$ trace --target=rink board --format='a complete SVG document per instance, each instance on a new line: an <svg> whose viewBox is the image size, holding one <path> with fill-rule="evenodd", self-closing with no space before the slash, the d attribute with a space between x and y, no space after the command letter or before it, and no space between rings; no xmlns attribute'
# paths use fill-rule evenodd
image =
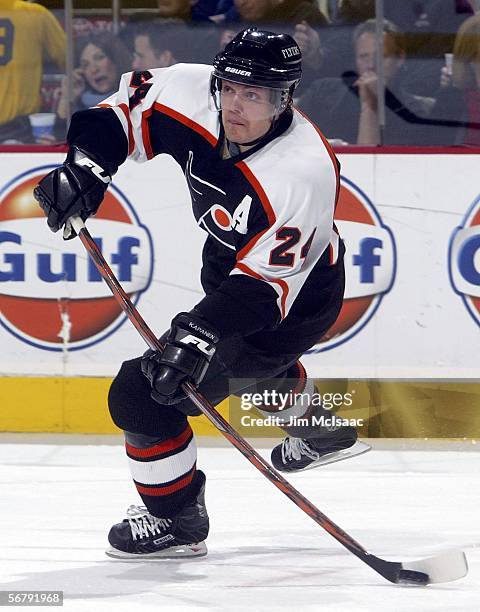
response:
<svg viewBox="0 0 480 612"><path fill-rule="evenodd" d="M478 184L478 154L415 151L404 154L391 149L387 154L338 154L342 165L342 190L336 218L346 243L347 299L339 320L329 337L318 343L302 360L310 375L318 378L369 379L378 381L395 380L467 381L478 380L478 357L480 346L480 188ZM112 431L105 400L109 382L123 361L144 352L144 343L117 307L103 282L94 272L79 240L65 242L50 233L30 192L40 176L64 159L63 153L0 153L0 362L2 409L0 431ZM169 157L161 156L141 166L129 161L120 168L101 214L89 222L90 231L101 244L105 256L152 329L160 336L177 312L190 309L202 298L199 275L204 234L195 225L182 172ZM417 414L410 403L405 407L403 391L396 400L389 395L384 399L394 405L398 432L413 427ZM436 428L431 423L442 421L437 433L443 437L446 419L431 411L427 400L416 398L423 413L417 436ZM470 413L480 406L475 392L465 405L461 402L460 423L472 423L465 435L479 435ZM453 395L443 394L455 407L458 403ZM451 431L463 431L454 418ZM370 420L373 400L367 402ZM397 421L405 409L405 422Z"/></svg>
<svg viewBox="0 0 480 612"><path fill-rule="evenodd" d="M351 406L341 406L334 411L339 417L353 421L361 437L372 438L431 438L480 439L480 384L473 381L452 382L420 381L316 381L315 385L328 389L341 387L354 398ZM107 398L111 378L75 377L1 377L0 382L0 396L2 400L0 431L13 432L91 433L120 433L109 417ZM239 398L231 397L216 408L244 438L282 438L284 433L254 410L244 411ZM196 435L211 437L223 435L203 416L189 419Z"/></svg>
<svg viewBox="0 0 480 612"><path fill-rule="evenodd" d="M111 420L108 410L107 401L108 390L111 382L110 378L86 378L34 377L29 378L11 377L2 377L0 381L0 396L3 400L0 421L0 431L9 432L90 433L107 434L121 432ZM192 428L197 435L204 436L222 435L203 415L191 420ZM216 407L224 417L227 412L225 403Z"/></svg>

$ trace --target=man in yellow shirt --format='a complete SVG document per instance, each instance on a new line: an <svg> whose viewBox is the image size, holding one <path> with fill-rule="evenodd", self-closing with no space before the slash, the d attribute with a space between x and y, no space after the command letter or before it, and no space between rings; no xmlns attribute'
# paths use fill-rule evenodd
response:
<svg viewBox="0 0 480 612"><path fill-rule="evenodd" d="M26 141L31 140L31 135L28 115L39 111L40 105L40 91L43 69L43 60L47 58L53 61L63 70L65 65L66 38L64 32L55 17L43 6L21 0L0 0L0 142L12 139Z"/></svg>

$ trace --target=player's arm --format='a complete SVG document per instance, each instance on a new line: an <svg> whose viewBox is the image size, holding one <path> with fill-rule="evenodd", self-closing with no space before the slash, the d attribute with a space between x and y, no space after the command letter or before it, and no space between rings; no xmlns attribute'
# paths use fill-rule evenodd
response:
<svg viewBox="0 0 480 612"><path fill-rule="evenodd" d="M63 164L46 175L34 189L34 196L46 215L49 228L54 232L64 228L63 237L68 240L77 235L67 222L72 215L80 215L83 220L96 213L104 197L106 191L119 165L127 158L127 141L118 121L112 111L101 109L89 110L74 114L68 136L69 151Z"/></svg>
<svg viewBox="0 0 480 612"><path fill-rule="evenodd" d="M222 340L237 335L244 337L264 329L273 329L282 321L282 313L278 306L278 294L270 283L253 275L231 273L229 277L212 293L208 295L197 304L195 308L206 320L212 321L216 325Z"/></svg>
<svg viewBox="0 0 480 612"><path fill-rule="evenodd" d="M276 294L267 284L244 275L238 275L223 283L221 287L211 296L203 300L190 313L181 313L173 319L163 351L148 350L142 358L142 371L152 386L152 398L162 404L179 404L186 396L182 389L182 383L189 382L199 386L215 353L217 343L235 334L245 335L266 327L273 327L279 322L280 318L276 304ZM182 403L182 410L189 406Z"/></svg>

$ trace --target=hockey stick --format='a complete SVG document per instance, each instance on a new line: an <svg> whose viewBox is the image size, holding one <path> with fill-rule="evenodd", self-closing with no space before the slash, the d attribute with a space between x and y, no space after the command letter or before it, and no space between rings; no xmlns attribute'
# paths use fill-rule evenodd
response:
<svg viewBox="0 0 480 612"><path fill-rule="evenodd" d="M422 585L452 581L465 576L468 570L465 554L457 549L433 557L413 562L397 562L387 561L371 554L311 503L258 454L232 427L216 410L212 404L198 392L191 383L184 383L182 387L190 399L201 411L244 456L269 480L326 531L353 554L389 581L395 583ZM152 332L119 283L80 217L72 217L69 221L76 232L101 275L109 287L118 303L149 347L154 350L162 350L163 346Z"/></svg>

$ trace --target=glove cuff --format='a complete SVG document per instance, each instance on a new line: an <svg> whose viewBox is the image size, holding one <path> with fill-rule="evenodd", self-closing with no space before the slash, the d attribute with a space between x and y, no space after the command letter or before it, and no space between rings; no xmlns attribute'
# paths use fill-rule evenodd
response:
<svg viewBox="0 0 480 612"><path fill-rule="evenodd" d="M107 163L97 155L94 155L74 145L69 149L65 163L73 164L80 167L95 177L98 181L102 183L105 189L107 188L112 179L110 170Z"/></svg>
<svg viewBox="0 0 480 612"><path fill-rule="evenodd" d="M179 341L177 330L181 330L204 341L205 343L214 345L218 343L220 339L220 335L217 330L213 327L204 319L194 314L186 312L181 312L172 320L170 336L172 337L168 339Z"/></svg>

